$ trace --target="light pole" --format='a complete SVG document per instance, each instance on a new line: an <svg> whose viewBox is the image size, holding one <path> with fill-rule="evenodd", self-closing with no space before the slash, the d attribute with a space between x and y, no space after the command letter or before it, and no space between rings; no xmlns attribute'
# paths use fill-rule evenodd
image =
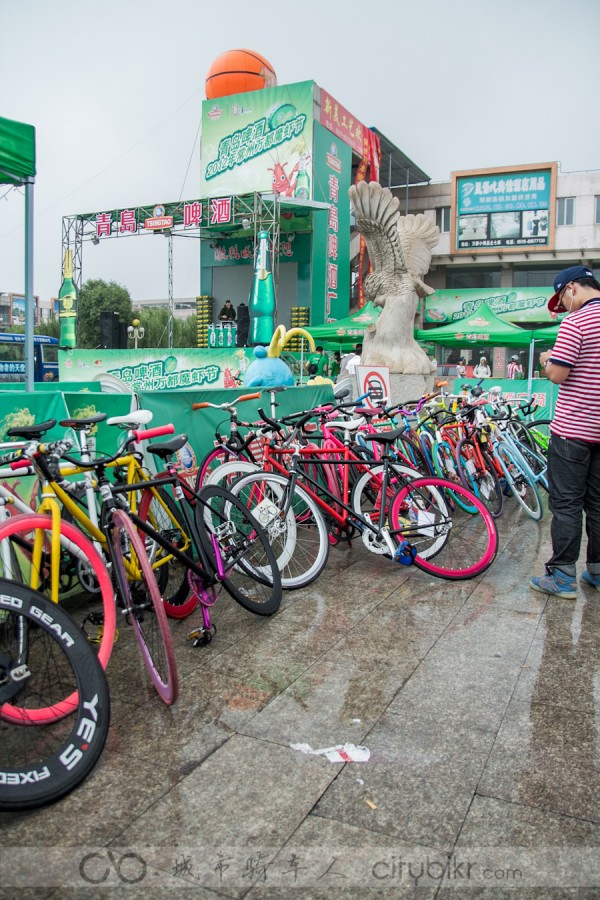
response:
<svg viewBox="0 0 600 900"><path fill-rule="evenodd" d="M140 325L140 320L136 318L132 321L132 325L128 326L128 338L134 340L134 349L138 349L138 339L140 340L144 338L145 331L144 327Z"/></svg>

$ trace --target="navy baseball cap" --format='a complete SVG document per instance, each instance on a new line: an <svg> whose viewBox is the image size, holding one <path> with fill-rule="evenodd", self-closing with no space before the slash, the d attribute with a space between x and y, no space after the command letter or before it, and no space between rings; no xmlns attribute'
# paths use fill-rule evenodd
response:
<svg viewBox="0 0 600 900"><path fill-rule="evenodd" d="M572 266L561 271L556 277L554 281L554 288L555 292L548 302L548 308L550 312L560 313L566 311L566 309L559 299L559 295L563 289L568 283L584 278L594 278L593 272L589 268L579 265L577 266Z"/></svg>

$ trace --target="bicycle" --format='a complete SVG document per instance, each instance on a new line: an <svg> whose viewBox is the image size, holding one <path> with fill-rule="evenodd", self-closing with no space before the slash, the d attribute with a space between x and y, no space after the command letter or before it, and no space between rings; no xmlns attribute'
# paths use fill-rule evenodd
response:
<svg viewBox="0 0 600 900"><path fill-rule="evenodd" d="M406 564L414 564L431 574L450 579L470 578L486 570L495 558L498 544L497 531L491 516L483 504L461 485L456 485L440 478L428 477L409 480L396 465L388 449L399 435L399 431L369 436L369 440L382 443L386 450L376 465L383 467L377 514L372 515L361 510L361 498L364 487L372 480L371 469L373 465L363 460L351 459L348 446L341 459L339 450L334 464L344 466L344 496L338 497L306 471L305 463L320 465L325 452L311 456L303 453L299 446L285 452L291 455L291 463L288 469L273 456L268 457L270 465L279 475L280 494L272 490L273 472L257 472L241 476L232 487L232 492L241 497L250 510L268 500L272 519L285 517L294 502L294 491L299 484L325 514L349 535L354 528L359 531L367 549ZM469 522L454 520L444 496L447 491L457 494L476 509L476 515L468 516ZM355 482L351 497L348 493L348 467L358 467L363 474ZM396 481L398 488L391 501L386 500L391 479ZM261 418L277 431L280 426L260 410ZM304 415L306 420L313 415L312 411Z"/></svg>
<svg viewBox="0 0 600 900"><path fill-rule="evenodd" d="M10 811L30 809L55 801L75 788L93 769L104 747L110 722L110 702L106 676L93 650L82 631L65 611L42 595L21 584L0 579L0 809ZM57 709L57 715L48 726L46 713L49 705Z"/></svg>

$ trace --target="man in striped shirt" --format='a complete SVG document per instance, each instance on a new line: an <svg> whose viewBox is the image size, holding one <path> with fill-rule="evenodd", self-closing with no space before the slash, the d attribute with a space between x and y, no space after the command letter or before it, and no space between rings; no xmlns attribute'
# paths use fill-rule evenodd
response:
<svg viewBox="0 0 600 900"><path fill-rule="evenodd" d="M548 459L549 505L553 515L551 530L553 553L546 566L547 574L532 579L530 584L533 589L565 598L576 598L576 563L579 555L583 528L583 511L586 515L587 551L587 568L582 574L582 580L600 591L600 285L589 268L582 266L573 266L560 272L554 282L555 293L547 304L551 312L569 312L560 326L554 349L541 354L540 359L550 380L560 386L552 425Z"/></svg>

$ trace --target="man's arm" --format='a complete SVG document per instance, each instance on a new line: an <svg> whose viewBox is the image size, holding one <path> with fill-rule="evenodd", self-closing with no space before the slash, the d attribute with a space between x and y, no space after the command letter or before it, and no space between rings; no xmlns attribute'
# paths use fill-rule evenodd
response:
<svg viewBox="0 0 600 900"><path fill-rule="evenodd" d="M549 380L554 383L559 384L563 383L569 376L571 369L570 365L563 365L550 361L553 351L549 350L540 354L540 361L544 367L545 373Z"/></svg>

